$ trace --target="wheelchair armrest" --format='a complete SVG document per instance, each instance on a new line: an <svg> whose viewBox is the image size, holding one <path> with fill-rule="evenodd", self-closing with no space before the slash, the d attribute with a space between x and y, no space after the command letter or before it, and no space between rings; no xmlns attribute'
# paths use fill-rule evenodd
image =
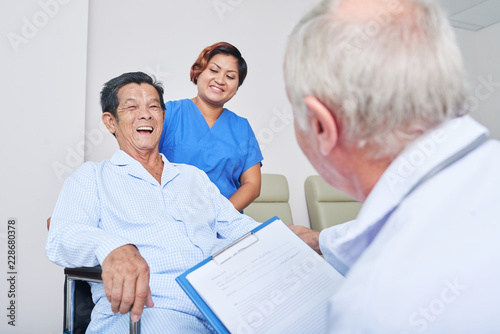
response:
<svg viewBox="0 0 500 334"><path fill-rule="evenodd" d="M101 266L96 266L94 267L90 267L64 268L64 274L74 279L84 280L89 281L93 281L102 282L102 276L101 278L102 270Z"/></svg>
<svg viewBox="0 0 500 334"><path fill-rule="evenodd" d="M73 281L78 280L96 282L102 282L102 266L96 266L94 267L90 267L64 268L65 280L65 313L63 322L64 329L64 333L73 333L73 326L72 322L74 309L73 308L73 296L74 288ZM140 324L141 320L134 322L130 319L129 334L140 334Z"/></svg>
<svg viewBox="0 0 500 334"><path fill-rule="evenodd" d="M65 279L64 290L64 299L63 334L81 333L85 332L90 321L91 310L94 306L88 282L102 282L101 273L102 271L100 266L90 267L64 268Z"/></svg>

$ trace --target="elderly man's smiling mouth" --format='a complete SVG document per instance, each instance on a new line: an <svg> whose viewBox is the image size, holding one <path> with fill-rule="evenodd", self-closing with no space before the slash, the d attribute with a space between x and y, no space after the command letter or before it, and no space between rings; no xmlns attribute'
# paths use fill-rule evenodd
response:
<svg viewBox="0 0 500 334"><path fill-rule="evenodd" d="M140 126L142 127L138 127L136 131L140 133L152 133L153 131L153 127L149 126Z"/></svg>

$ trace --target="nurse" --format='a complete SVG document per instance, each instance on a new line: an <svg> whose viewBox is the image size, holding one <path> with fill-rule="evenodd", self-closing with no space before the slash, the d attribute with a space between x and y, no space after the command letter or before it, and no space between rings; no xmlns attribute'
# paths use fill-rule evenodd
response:
<svg viewBox="0 0 500 334"><path fill-rule="evenodd" d="M234 96L246 77L247 66L238 49L229 43L220 42L205 48L191 68L190 74L191 80L197 87L197 96L193 98L167 102L163 132L160 140L159 149L170 162L191 164L206 172L211 181L216 185L224 196L229 199L237 210L241 211L259 196L261 183L261 163L263 157L252 129L248 121L223 106Z"/></svg>

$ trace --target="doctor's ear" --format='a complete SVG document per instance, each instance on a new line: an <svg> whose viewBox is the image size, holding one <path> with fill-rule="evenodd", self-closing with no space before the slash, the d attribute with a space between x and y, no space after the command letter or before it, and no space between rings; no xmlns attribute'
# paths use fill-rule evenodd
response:
<svg viewBox="0 0 500 334"><path fill-rule="evenodd" d="M322 155L327 156L338 143L338 125L336 120L329 108L322 103L318 98L311 96L305 96L304 101L309 111L308 119L310 130L317 140L319 146L319 150Z"/></svg>
<svg viewBox="0 0 500 334"><path fill-rule="evenodd" d="M115 134L116 132L116 125L117 121L115 117L109 112L104 112L102 115L102 120L104 124L109 131L110 133Z"/></svg>

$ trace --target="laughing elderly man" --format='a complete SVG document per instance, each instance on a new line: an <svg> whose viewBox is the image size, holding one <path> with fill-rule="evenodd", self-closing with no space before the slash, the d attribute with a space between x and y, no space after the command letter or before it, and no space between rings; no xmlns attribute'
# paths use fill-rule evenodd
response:
<svg viewBox="0 0 500 334"><path fill-rule="evenodd" d="M239 213L202 171L188 165L170 163L158 150L164 117L163 88L146 74L139 72L124 74L107 82L101 92L102 120L118 142L120 148L110 159L99 163L87 162L65 181L53 214L45 252L50 260L62 266L73 267L102 265L103 284L92 283L92 295L96 304L87 333L125 333L128 329L129 317L123 315L131 309L131 318L136 321L143 315L142 331L146 333L189 333L212 332L211 327L175 281L175 277L236 239L257 225L252 219Z"/></svg>

